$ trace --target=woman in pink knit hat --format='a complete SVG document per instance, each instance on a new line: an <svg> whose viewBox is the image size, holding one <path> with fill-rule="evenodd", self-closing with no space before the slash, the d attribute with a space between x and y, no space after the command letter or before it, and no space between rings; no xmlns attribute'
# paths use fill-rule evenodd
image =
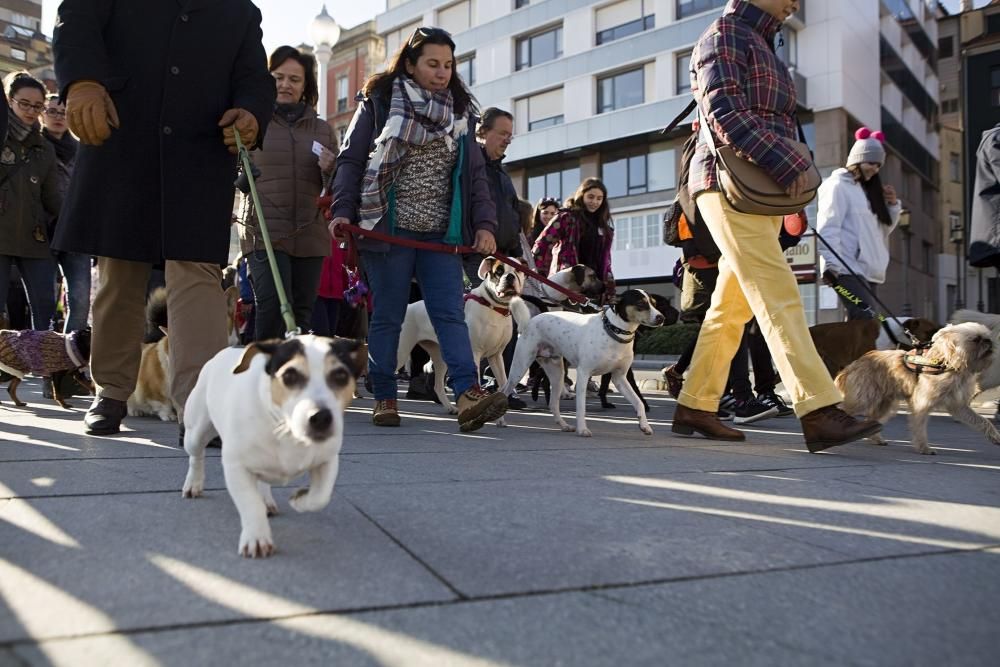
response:
<svg viewBox="0 0 1000 667"><path fill-rule="evenodd" d="M884 283L890 258L888 246L889 235L898 223L902 206L892 185L882 185L879 173L885 161L884 136L881 131L873 132L864 126L855 133L856 141L849 154L845 168L836 169L823 183L819 190L818 203L818 230L826 242L819 245L823 276L828 283L840 285L865 302L870 302L877 285ZM844 298L848 319L871 319L875 315L870 309ZM828 248L827 243L836 251L836 255Z"/></svg>

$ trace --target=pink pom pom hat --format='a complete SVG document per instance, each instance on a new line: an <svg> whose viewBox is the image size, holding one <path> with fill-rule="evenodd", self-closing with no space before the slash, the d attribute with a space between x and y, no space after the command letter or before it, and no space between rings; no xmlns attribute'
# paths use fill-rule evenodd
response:
<svg viewBox="0 0 1000 667"><path fill-rule="evenodd" d="M886 155L884 147L885 137L881 131L872 132L868 127L861 127L855 134L856 141L853 146L847 159L846 166L850 166L863 163L876 163L880 166L884 165Z"/></svg>

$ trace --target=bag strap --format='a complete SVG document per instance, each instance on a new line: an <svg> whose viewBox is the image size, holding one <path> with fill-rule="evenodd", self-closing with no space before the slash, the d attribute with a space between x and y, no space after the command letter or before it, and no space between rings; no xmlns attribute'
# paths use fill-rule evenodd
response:
<svg viewBox="0 0 1000 667"><path fill-rule="evenodd" d="M698 104L696 100L692 99L686 107L664 128L660 132L660 134L664 134L668 133L684 120Z"/></svg>

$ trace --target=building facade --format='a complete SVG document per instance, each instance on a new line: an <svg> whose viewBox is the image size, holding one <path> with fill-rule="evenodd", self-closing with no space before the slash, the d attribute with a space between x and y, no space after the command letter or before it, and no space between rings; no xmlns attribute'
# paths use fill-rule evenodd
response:
<svg viewBox="0 0 1000 667"><path fill-rule="evenodd" d="M386 59L385 42L376 30L375 21L371 20L342 32L339 40L333 48L326 81L328 122L334 127L341 145L357 104L355 97L367 77L374 73Z"/></svg>
<svg viewBox="0 0 1000 667"><path fill-rule="evenodd" d="M598 176L607 184L616 230L613 267L619 282L650 287L667 295L673 291L669 282L679 251L662 243L661 216L673 200L680 149L690 129L689 123L667 137L659 131L690 102L689 55L695 41L726 5L724 0L387 0L387 10L375 19L389 54L420 25L437 25L453 33L457 46L458 70L483 107L498 106L514 112L516 136L505 163L520 194L533 202L543 196L568 197L584 177ZM800 12L786 23L777 50L792 69L799 87L800 118L823 176L844 163L857 127L883 128L890 142L884 180L894 184L910 213L907 232L894 235L889 281L880 294L892 311L934 315L940 243L936 217L939 140L937 132L936 17L924 0L803 0ZM787 256L799 276L802 295L812 321L828 321L841 317L835 295L816 281L815 239L809 238Z"/></svg>
<svg viewBox="0 0 1000 667"><path fill-rule="evenodd" d="M0 0L0 77L14 71L27 70L47 83L53 91L55 86L51 45L51 40L41 32L42 8L42 0Z"/></svg>

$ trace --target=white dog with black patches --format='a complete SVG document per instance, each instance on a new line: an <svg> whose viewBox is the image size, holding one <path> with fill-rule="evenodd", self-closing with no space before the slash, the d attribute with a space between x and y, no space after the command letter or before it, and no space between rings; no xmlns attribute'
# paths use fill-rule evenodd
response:
<svg viewBox="0 0 1000 667"><path fill-rule="evenodd" d="M309 487L297 490L289 504L298 512L320 510L329 503L338 471L338 459L343 437L344 411L353 398L355 383L366 363L366 345L353 340L303 335L283 341L261 341L244 348L227 348L219 352L203 368L184 408L184 447L189 455L189 468L182 492L183 497L200 497L204 487L205 445L218 434L223 442L221 455L227 488L237 508L242 526L238 550L244 557L267 557L275 550L267 517L278 512L269 485L286 483L308 471Z"/></svg>
<svg viewBox="0 0 1000 667"><path fill-rule="evenodd" d="M550 408L557 423L563 431L576 431L577 435L587 437L593 435L586 425L586 391L581 390L576 393L576 427L572 427L561 417L559 404L563 386L563 358L576 369L578 381L586 383L586 378L611 372L613 383L634 407L638 416L640 430L647 435L653 434L642 403L625 378L633 360L633 340L636 330L641 326L657 327L663 324L664 316L654 306L647 293L642 290L630 289L622 294L614 306L605 308L602 313L587 315L569 312L543 313L529 320L527 308L514 308L520 332L510 376L501 391L509 395L517 378L522 377L532 362L537 360L543 368L551 384Z"/></svg>
<svg viewBox="0 0 1000 667"><path fill-rule="evenodd" d="M512 336L511 300L520 294L524 283L523 273L493 257L483 258L478 268L478 275L484 281L466 296L464 309L475 366L478 370L482 358L487 359L499 386L506 382L506 373L502 354ZM408 306L400 335L398 349L398 368L406 363L414 346L418 344L428 352L434 367L434 392L448 413L457 414L458 410L447 397L445 386L447 367L424 301L418 301ZM497 422L498 427L505 425L502 417Z"/></svg>

